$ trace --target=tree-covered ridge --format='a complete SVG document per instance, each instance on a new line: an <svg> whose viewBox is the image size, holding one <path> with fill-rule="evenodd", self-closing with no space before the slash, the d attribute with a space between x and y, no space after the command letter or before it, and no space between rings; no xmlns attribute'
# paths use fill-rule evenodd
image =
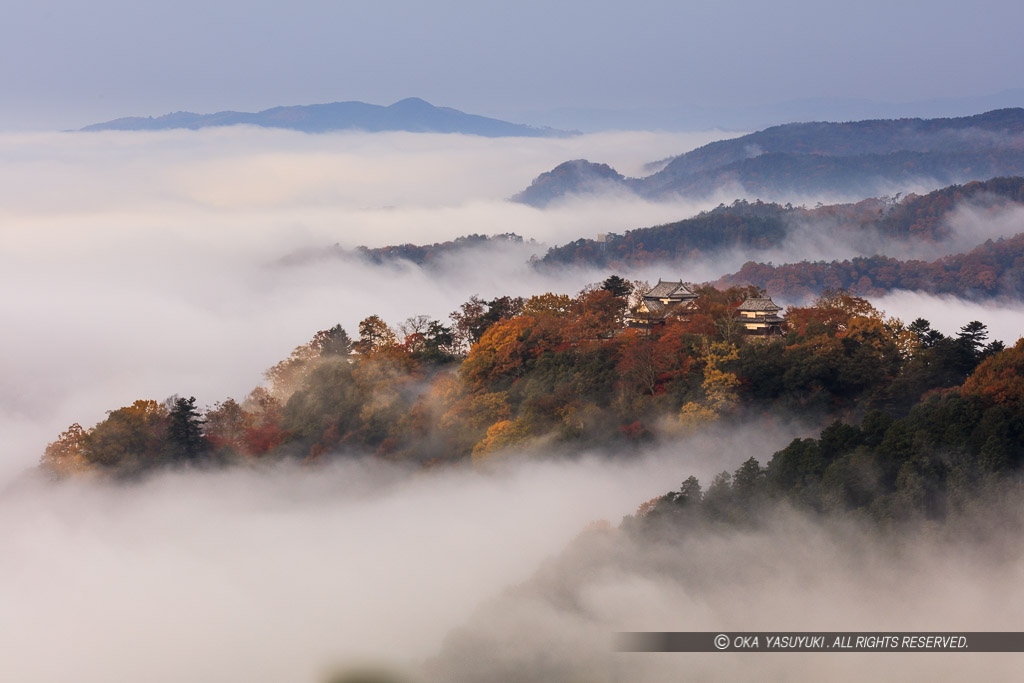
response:
<svg viewBox="0 0 1024 683"><path fill-rule="evenodd" d="M696 287L695 309L686 317L649 330L627 329L622 324L629 297L649 287L614 276L573 296L547 293L526 298L469 299L444 322L418 315L394 329L376 315L362 320L355 343L340 325L324 330L265 373L267 381L240 401L227 399L199 412L194 399L142 400L110 412L105 420L87 430L75 424L46 449L42 465L53 472L96 471L125 476L165 466L240 463L284 458L317 459L350 452L417 464L486 460L504 451L543 448L549 452L571 452L590 447L619 446L691 432L715 421L742 418L748 411L793 410L810 419L855 416L876 408L900 416L928 390L959 385L981 360L1001 349L997 342L986 346L984 324L969 323L956 338L946 338L921 320L909 325L883 316L864 299L837 293L786 313L786 338L770 342L749 340L734 311L747 296L762 294L755 288Z"/></svg>
<svg viewBox="0 0 1024 683"><path fill-rule="evenodd" d="M337 244L328 248L317 248L301 250L282 257L278 262L283 265L301 265L308 262L332 259L363 262L375 265L393 265L405 262L428 268L444 268L451 257L463 257L478 250L522 247L524 253L541 246L532 239L527 240L515 233L506 233L487 235L474 233L446 241L419 245L409 243L379 247L358 246L352 249L343 247Z"/></svg>
<svg viewBox="0 0 1024 683"><path fill-rule="evenodd" d="M567 194L580 194L613 191L626 185L630 180L606 164L596 164L580 158L562 163L550 171L543 173L533 180L528 188L510 198L513 201L538 206L545 206Z"/></svg>
<svg viewBox="0 0 1024 683"><path fill-rule="evenodd" d="M1024 459L1024 338L1013 347L988 355L960 386L928 394L903 417L879 410L868 412L857 425L836 420L816 438L797 439L771 457L764 468L753 456L732 473L721 472L704 491L698 479L689 476L680 488L642 506L637 517L627 521L633 529L681 529L696 522L718 521L749 524L779 502L820 513L864 516L885 523L922 519L943 520L972 506L980 494L1003 490L1019 495ZM979 338L966 343L980 351Z"/></svg>
<svg viewBox="0 0 1024 683"><path fill-rule="evenodd" d="M859 195L899 191L910 183L929 181L937 184L966 182L996 176L1024 174L1024 109L1014 107L962 118L875 120L839 123L819 122L785 124L735 138L717 141L671 159L661 170L643 178L625 178L609 167L585 161L568 162L539 177L514 200L542 207L566 195L607 191L609 187L656 199L678 196L705 197L740 185L745 194L768 199L820 193Z"/></svg>
<svg viewBox="0 0 1024 683"><path fill-rule="evenodd" d="M448 257L460 254L472 249L489 246L535 244L532 240L526 241L519 234L507 233L491 235L474 234L458 237L453 240L425 245L406 244L372 248L361 246L354 249L354 255L373 264L384 264L399 261L407 261L423 266L435 266Z"/></svg>
<svg viewBox="0 0 1024 683"><path fill-rule="evenodd" d="M609 233L604 242L588 238L582 238L562 246L551 248L539 262L545 265L557 265L570 264L603 267L634 267L661 261L682 261L699 258L703 254L733 247L769 248L781 244L789 229L784 215L795 210L774 204L755 203L765 208L764 215L745 213L745 201L738 201L726 210L705 212L695 217L664 225L627 231L623 235Z"/></svg>
<svg viewBox="0 0 1024 683"><path fill-rule="evenodd" d="M668 186L654 186L646 179L636 185L640 194L657 198L669 193L695 197L710 196L721 190L739 184L748 195L773 198L822 194L863 195L877 193L880 188L904 188L924 182L940 185L1024 173L1024 150L1011 148L978 151L938 152L894 151L886 153L839 156L779 152L762 154L707 171L676 179Z"/></svg>
<svg viewBox="0 0 1024 683"><path fill-rule="evenodd" d="M755 285L776 293L782 299L799 301L813 298L825 290L843 289L860 296L878 296L894 290L905 290L940 295L954 295L976 300L1000 297L1018 297L1024 289L1024 232L1008 239L990 240L967 253L947 256L931 262L916 260L901 260L884 256L861 257L842 261L803 262L776 266L769 264L748 262L737 272L723 277L716 282L716 286Z"/></svg>
<svg viewBox="0 0 1024 683"><path fill-rule="evenodd" d="M963 185L951 185L923 195L909 195L890 210L883 212L877 222L877 228L882 235L900 238L921 237L932 240L939 240L949 235L945 222L952 211L965 203L971 207L990 211L1013 205L1024 205L1024 177L1015 175L970 182Z"/></svg>
<svg viewBox="0 0 1024 683"><path fill-rule="evenodd" d="M1024 177L1006 177L946 187L927 194L866 199L853 204L824 205L811 208L741 200L678 222L626 231L623 235L609 233L603 243L593 239L582 239L548 250L541 264L575 264L614 268L633 267L664 261L686 261L727 248L766 248L780 246L796 229L828 231L836 236L853 238L880 237L901 240L940 241L950 236L947 220L956 208L967 205L991 212L1012 205L1024 205Z"/></svg>
<svg viewBox="0 0 1024 683"><path fill-rule="evenodd" d="M966 205L981 211L995 212L1012 205L1024 205L1024 177L1010 177L950 186L924 195L870 198L854 203L796 207L767 202L738 200L684 220L659 226L628 230L623 234L609 233L603 242L586 238L549 249L538 263L539 267L568 264L586 265L612 269L639 267L662 261L687 261L728 248L762 249L782 246L795 229L826 230L841 237L941 241L951 235L947 221L953 211ZM360 246L350 250L337 245L329 249L295 253L282 259L282 263L300 263L312 259L329 258L356 259L378 265L407 262L430 268L445 266L447 259L491 247L524 247L523 254L542 246L515 233L487 235L473 234L438 243L393 245L375 248ZM854 283L841 278L828 287L852 289L862 294L878 294L881 290L858 289ZM785 297L787 292L750 280Z"/></svg>
<svg viewBox="0 0 1024 683"><path fill-rule="evenodd" d="M992 110L975 116L928 119L881 119L850 122L813 122L778 125L741 137L711 143L672 159L663 170L652 177L683 177L764 154L785 153L843 157L870 154L885 154L900 150L915 152L974 152L1006 146L1024 133L1024 108Z"/></svg>

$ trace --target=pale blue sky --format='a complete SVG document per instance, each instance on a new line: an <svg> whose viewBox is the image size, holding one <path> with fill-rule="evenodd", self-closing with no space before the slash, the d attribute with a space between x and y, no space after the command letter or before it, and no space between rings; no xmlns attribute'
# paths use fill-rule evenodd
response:
<svg viewBox="0 0 1024 683"><path fill-rule="evenodd" d="M360 2L235 0L182 0L157 4L135 0L6 0L0 27L0 128L74 127L123 115L156 115L170 111L256 110L276 105L355 100L384 104L415 95L437 104L513 120L536 119L555 109L672 110L736 110L803 98L849 98L888 102L973 97L1024 87L1024 44L1019 34L1024 21L1024 3L1002 0L833 3L807 0L690 2L643 0L609 2L590 0L496 2L453 0L377 0Z"/></svg>

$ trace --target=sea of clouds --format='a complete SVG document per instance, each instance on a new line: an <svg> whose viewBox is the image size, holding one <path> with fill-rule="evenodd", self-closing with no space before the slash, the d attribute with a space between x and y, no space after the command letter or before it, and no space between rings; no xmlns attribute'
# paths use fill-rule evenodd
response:
<svg viewBox="0 0 1024 683"><path fill-rule="evenodd" d="M670 220L704 207L691 204L665 205L613 199L546 212L505 201L540 172L568 157L610 157L627 170L672 149L682 151L718 137L716 133L688 134L617 133L562 139L492 139L469 136L394 133L313 135L277 130L233 128L151 133L33 133L0 135L0 308L5 332L0 338L0 424L6 437L0 453L0 477L34 464L43 445L74 420L91 426L108 410L141 399L193 394L204 404L246 393L263 379L261 373L319 330L341 322L353 335L358 321L375 313L394 325L419 313L443 319L471 296L525 295L550 289L572 293L607 274L578 272L538 275L525 262L537 248L479 254L448 272L373 267L329 261L281 267L281 258L300 250L443 241L467 234L514 232L539 242L558 243L583 235Z"/></svg>
<svg viewBox="0 0 1024 683"><path fill-rule="evenodd" d="M571 157L607 161L624 173L641 175L644 163L718 139L722 134L611 133L563 139L492 139L447 135L341 133L328 136L241 128L151 133L41 133L0 135L0 435L0 643L0 679L24 681L316 680L333 666L361 658L414 668L438 651L446 634L509 584L524 581L593 519L617 520L693 473L705 480L754 454L763 460L807 427L771 421L746 431L639 452L614 463L598 455L563 463L521 462L490 473L458 471L414 475L377 464L345 461L317 471L298 468L160 477L130 488L82 480L53 486L28 475L48 441L74 421L88 428L108 411L141 398L196 395L201 405L246 394L272 365L319 330L340 322L354 335L358 321L374 313L393 324L420 313L443 319L471 296L528 295L550 290L572 294L610 273L585 269L535 271L526 261L556 243L681 219L736 197L657 203L622 196L569 200L544 211L505 201L538 174ZM381 267L340 259L281 260L302 250L442 241L470 233L517 233L538 243L487 249L427 271L409 264ZM993 306L897 292L874 303L907 321L922 315L947 334L974 318L988 323L993 336L1011 344L1024 326L1024 306ZM751 255L735 253L673 273L656 266L626 276L708 281L736 268ZM804 259L825 252L828 244L808 241Z"/></svg>

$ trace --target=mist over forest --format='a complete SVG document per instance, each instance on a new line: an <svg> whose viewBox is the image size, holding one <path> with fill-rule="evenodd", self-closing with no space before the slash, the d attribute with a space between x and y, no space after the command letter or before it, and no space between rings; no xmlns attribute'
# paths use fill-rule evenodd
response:
<svg viewBox="0 0 1024 683"><path fill-rule="evenodd" d="M38 444L73 421L96 422L108 407L131 402L139 395L164 397L188 391L207 404L248 391L264 371L322 326L339 322L354 333L357 321L374 313L395 324L416 314L444 317L472 295L527 294L552 288L573 292L604 274L575 272L540 277L527 271L524 253L508 259L501 252L442 278L435 273L315 264L300 269L274 266L283 257L299 249L443 240L474 232L520 232L536 239L553 241L634 220L656 222L693 211L693 207L610 202L577 211L542 213L503 201L537 165L581 149L604 149L638 165L662 150L700 144L717 134L667 135L640 133L541 141L410 134L342 134L311 137L300 133L244 129L158 133L4 134L0 190L3 222L18 228L0 233L3 286L20 295L3 299L3 315L13 333L2 336L6 390L0 403L9 449L0 466L8 476L36 462Z"/></svg>
<svg viewBox="0 0 1024 683"><path fill-rule="evenodd" d="M0 223L0 282L3 286L0 389L0 630L2 678L23 681L197 680L326 681L355 666L409 681L545 680L664 681L693 678L768 679L959 678L983 668L991 679L1012 679L1017 655L765 655L632 655L612 653L611 636L624 630L1019 630L1024 613L1019 380L1024 302L1010 285L990 297L888 288L836 293L817 286L777 293L746 280L707 286L753 262L779 265L877 256L929 262L969 253L988 239L1002 245L1024 230L1024 213L1016 200L995 206L984 198L950 202L929 238L843 233L814 207L868 199L863 195L792 196L786 234L774 243L734 243L673 258L541 263L551 249L600 235L671 224L760 197L728 187L697 198L646 198L618 192L572 197L540 209L507 200L539 172L569 158L600 158L637 177L648 163L727 137L724 133L619 133L520 139L405 133L300 133L241 127L195 131L0 134ZM97 456L81 476L37 468L46 447L74 422L88 431L143 398L164 416L188 396L207 418L230 397L241 403L259 385L277 392L289 426L264 460L239 451L216 465L130 468ZM655 339L616 335L626 303L604 288L612 274L632 283L634 298L661 279L706 286L705 317ZM757 346L719 324L741 301L760 292L791 310L791 336ZM401 327L419 315L445 326L472 301L489 305L494 319L438 361ZM440 244L463 236L511 234L524 239L485 241L425 263L360 257L356 248ZM347 382L374 389L344 405L352 437L311 418L331 367ZM530 351L506 363L483 354L498 333L517 324ZM331 359L310 338L337 325L361 351ZM272 369L315 346L286 392ZM374 317L401 338L367 347L364 322ZM371 434L376 409L404 433ZM391 373L359 375L379 351ZM648 359L672 358L647 380L637 368ZM904 192L925 196L941 186L917 178ZM903 432L905 449L896 467L884 455ZM384 396L402 406L428 406L393 417ZM498 311L502 298L522 299L515 313Z"/></svg>

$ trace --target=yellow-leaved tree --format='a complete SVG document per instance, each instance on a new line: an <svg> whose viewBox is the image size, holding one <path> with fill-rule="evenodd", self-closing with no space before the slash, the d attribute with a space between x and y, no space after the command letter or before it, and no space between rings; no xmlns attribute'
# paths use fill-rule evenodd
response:
<svg viewBox="0 0 1024 683"><path fill-rule="evenodd" d="M723 365L738 359L738 349L727 342L713 342L706 346L703 355L704 365L702 388L705 396L702 402L689 402L683 405L678 416L678 427L685 433L692 433L703 425L716 421L724 413L729 411L736 404L738 396L737 391L739 380L735 373L724 370Z"/></svg>
<svg viewBox="0 0 1024 683"><path fill-rule="evenodd" d="M55 475L62 476L79 473L89 469L91 465L84 455L83 449L86 432L78 423L74 423L53 442L48 445L41 459L40 465L45 470Z"/></svg>
<svg viewBox="0 0 1024 683"><path fill-rule="evenodd" d="M528 424L520 418L513 420L502 420L493 424L487 431L486 435L472 450L472 460L475 464L479 464L492 457L499 451L509 448L527 441L530 437L530 432Z"/></svg>

